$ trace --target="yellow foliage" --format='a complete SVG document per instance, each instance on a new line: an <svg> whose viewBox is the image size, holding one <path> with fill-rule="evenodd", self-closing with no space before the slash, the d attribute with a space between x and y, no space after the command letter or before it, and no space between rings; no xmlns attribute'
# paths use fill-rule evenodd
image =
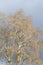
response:
<svg viewBox="0 0 43 65"><path fill-rule="evenodd" d="M12 65L12 63L11 58L14 52L16 51L17 53L17 57L16 62L17 60L16 64L19 65L20 62L20 65L22 65L21 61L22 62L24 59L24 58L28 60L29 62L30 60L31 65L32 65L32 63L33 60L37 59L35 58L39 58L39 53L41 44L39 44L40 41L38 37L40 34L40 30L39 29L37 30L33 27L32 22L31 16L29 19L29 17L24 15L23 11L16 11L18 12L14 15L7 16L8 26L4 26L0 29L1 31L0 36L0 40L1 38L2 42L0 42L0 46L5 47L5 51L1 51L4 52L8 59L9 62L10 60L10 63L8 64ZM38 59L35 61L33 62L33 65L36 61L36 65L41 65L39 59ZM3 43L4 41L4 45ZM7 47L7 45L8 45L8 46Z"/></svg>

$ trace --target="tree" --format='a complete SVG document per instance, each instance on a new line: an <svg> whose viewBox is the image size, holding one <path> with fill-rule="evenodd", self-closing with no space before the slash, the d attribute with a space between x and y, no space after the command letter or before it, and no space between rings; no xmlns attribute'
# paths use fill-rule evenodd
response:
<svg viewBox="0 0 43 65"><path fill-rule="evenodd" d="M24 16L26 15L22 12L24 11L19 10L21 11L17 11L15 15L11 16L13 15L9 15L7 18L8 25L6 26L1 27L0 30L0 40L3 40L1 41L0 42L0 46L1 44L2 48L0 48L0 54L1 52L4 53L10 65L23 65L25 61L27 64L25 65L41 65L41 61L39 57L39 53L41 44L40 41L39 37L42 33L43 32L39 29L36 30L33 26L32 24L32 20L31 17L27 16ZM1 49L4 48L4 50ZM4 42L4 43L3 44L3 42Z"/></svg>

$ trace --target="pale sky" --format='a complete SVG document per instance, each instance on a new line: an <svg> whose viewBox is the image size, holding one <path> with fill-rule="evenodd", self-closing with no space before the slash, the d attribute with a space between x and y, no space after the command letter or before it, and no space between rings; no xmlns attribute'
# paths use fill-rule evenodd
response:
<svg viewBox="0 0 43 65"><path fill-rule="evenodd" d="M43 0L0 0L0 12L4 12L6 14L14 13L16 10L22 8L25 12L26 14L31 15L32 15L33 21L34 26L41 27L43 30Z"/></svg>

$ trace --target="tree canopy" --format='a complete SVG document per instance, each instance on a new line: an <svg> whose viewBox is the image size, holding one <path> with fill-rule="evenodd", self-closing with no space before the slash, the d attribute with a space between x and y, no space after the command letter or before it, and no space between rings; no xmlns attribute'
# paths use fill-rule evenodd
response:
<svg viewBox="0 0 43 65"><path fill-rule="evenodd" d="M24 12L20 10L21 11L18 11L13 15L6 16L8 17L6 18L8 23L7 25L3 26L0 27L0 53L3 53L7 59L9 63L9 65L26 65L24 64L29 65L43 65L41 63L40 56L39 52L41 48L43 51L43 44L40 44L43 42L40 42L40 38L43 33L43 31L39 28L36 29L32 24L32 20L30 16L26 16Z"/></svg>

